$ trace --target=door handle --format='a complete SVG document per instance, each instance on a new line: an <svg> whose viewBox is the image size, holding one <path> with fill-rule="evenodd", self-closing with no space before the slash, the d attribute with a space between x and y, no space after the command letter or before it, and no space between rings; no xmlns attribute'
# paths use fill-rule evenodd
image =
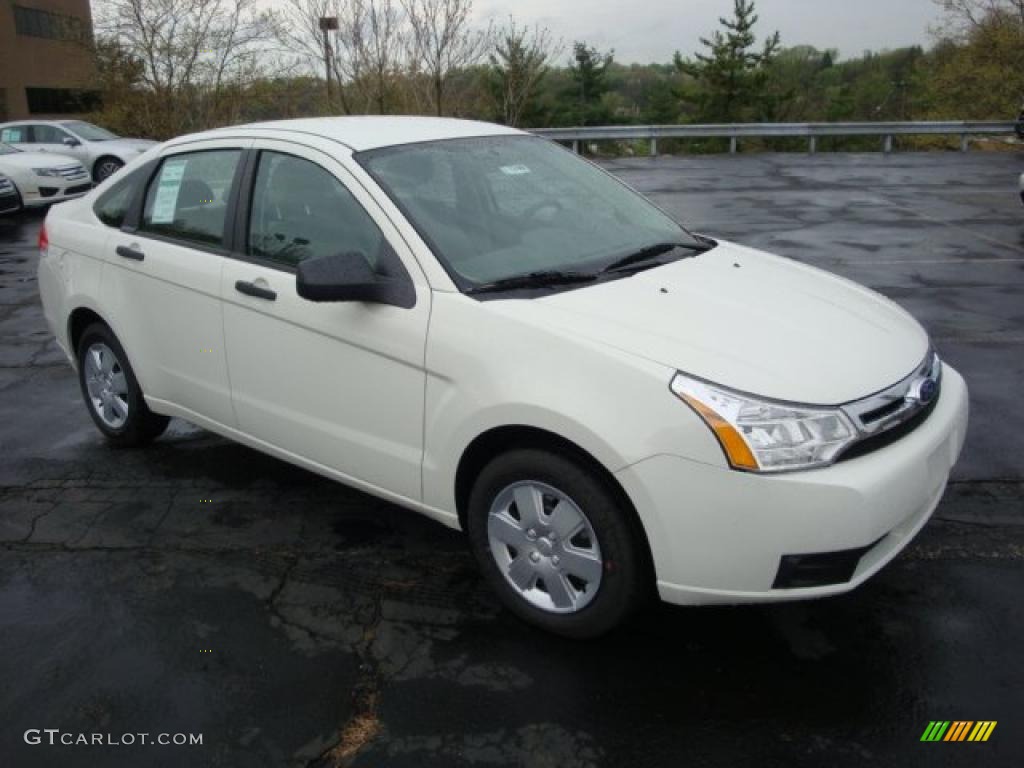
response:
<svg viewBox="0 0 1024 768"><path fill-rule="evenodd" d="M270 289L261 287L251 282L238 280L235 284L236 290L243 294L272 301L276 300L277 293Z"/></svg>
<svg viewBox="0 0 1024 768"><path fill-rule="evenodd" d="M143 252L133 247L120 245L122 246L117 246L116 251L117 255L129 259L139 261L143 261L145 257Z"/></svg>

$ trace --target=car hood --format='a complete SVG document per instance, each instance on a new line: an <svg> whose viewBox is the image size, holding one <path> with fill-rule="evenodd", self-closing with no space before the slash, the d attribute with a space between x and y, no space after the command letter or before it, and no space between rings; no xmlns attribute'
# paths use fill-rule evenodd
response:
<svg viewBox="0 0 1024 768"><path fill-rule="evenodd" d="M731 388L771 398L813 404L830 405L848 402L876 392L907 376L923 359L930 345L926 332L911 316L892 301L855 283L800 263L722 241L711 251L619 279L528 301L493 301L523 319L642 357Z"/></svg>
<svg viewBox="0 0 1024 768"><path fill-rule="evenodd" d="M0 170L6 168L28 169L72 165L82 165L78 159L57 153L49 152L20 151L15 153L0 155Z"/></svg>

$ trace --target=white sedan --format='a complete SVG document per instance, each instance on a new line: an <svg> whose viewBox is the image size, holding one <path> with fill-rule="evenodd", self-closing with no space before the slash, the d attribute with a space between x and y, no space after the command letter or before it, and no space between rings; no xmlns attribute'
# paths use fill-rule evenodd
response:
<svg viewBox="0 0 1024 768"><path fill-rule="evenodd" d="M52 153L22 151L0 142L0 173L14 185L21 206L26 208L37 207L80 197L94 188L88 172L81 163L71 158Z"/></svg>
<svg viewBox="0 0 1024 768"><path fill-rule="evenodd" d="M152 150L83 200L51 209L40 238L39 286L48 324L77 371L85 404L98 429L116 445L144 445L176 416L464 531L486 579L510 611L539 626L571 637L593 636L615 627L651 593L679 605L806 599L844 592L862 583L904 548L935 510L964 440L968 408L965 381L940 360L921 326L898 305L856 284L777 256L691 233L614 177L551 142L506 127L447 119L366 117L300 120L235 127L179 138Z"/></svg>

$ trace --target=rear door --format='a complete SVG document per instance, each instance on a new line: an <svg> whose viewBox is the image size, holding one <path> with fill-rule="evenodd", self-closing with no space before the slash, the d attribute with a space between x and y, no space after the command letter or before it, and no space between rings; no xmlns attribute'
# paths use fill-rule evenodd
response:
<svg viewBox="0 0 1024 768"><path fill-rule="evenodd" d="M430 305L430 289L409 248L367 193L336 159L315 149L281 141L257 140L246 187L240 196L238 258L226 261L222 283L225 337L234 404L241 429L256 438L353 479L410 499L421 498L425 345ZM378 272L409 282L415 290L415 304L405 307L358 302L315 303L297 296L296 267L302 260L351 251L360 252Z"/></svg>
<svg viewBox="0 0 1024 768"><path fill-rule="evenodd" d="M223 314L220 297L220 281L233 230L227 223L232 221L241 162L248 140L219 140L170 148L159 161L126 227L112 234L107 243L109 266L104 276L104 302L121 321L119 331L148 396L179 409L174 412L197 421L207 419L225 426L234 426L223 334Z"/></svg>
<svg viewBox="0 0 1024 768"><path fill-rule="evenodd" d="M29 126L25 124L17 124L3 127L0 131L0 142L6 143L23 150L30 150Z"/></svg>

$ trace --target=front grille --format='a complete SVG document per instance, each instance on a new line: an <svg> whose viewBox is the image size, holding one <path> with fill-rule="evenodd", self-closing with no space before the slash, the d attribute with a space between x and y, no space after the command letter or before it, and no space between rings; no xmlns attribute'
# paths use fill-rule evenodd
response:
<svg viewBox="0 0 1024 768"><path fill-rule="evenodd" d="M57 170L61 177L68 181L75 181L88 179L89 175L85 168L80 164L57 167Z"/></svg>
<svg viewBox="0 0 1024 768"><path fill-rule="evenodd" d="M0 213L7 213L19 209L19 201L17 195L12 192L0 192Z"/></svg>
<svg viewBox="0 0 1024 768"><path fill-rule="evenodd" d="M782 556L772 588L780 589L805 588L845 583L852 579L861 558L883 540L885 535L866 546L854 549L820 553L795 554Z"/></svg>
<svg viewBox="0 0 1024 768"><path fill-rule="evenodd" d="M53 187L39 187L39 192L41 197L46 198L52 197L57 194L59 188Z"/></svg>
<svg viewBox="0 0 1024 768"><path fill-rule="evenodd" d="M841 461L864 455L894 442L910 433L925 421L941 395L941 361L930 349L924 360L909 376L880 392L857 401L843 405L842 409L855 425L861 438L841 454L836 460ZM926 384L930 397L925 397Z"/></svg>
<svg viewBox="0 0 1024 768"><path fill-rule="evenodd" d="M65 192L66 195L83 194L91 190L92 186L91 184L83 184L67 188Z"/></svg>
<svg viewBox="0 0 1024 768"><path fill-rule="evenodd" d="M932 402L909 419L895 426L857 442L840 455L837 461L843 461L870 453L885 447L901 439L915 430L926 421L937 405L940 394Z"/></svg>

